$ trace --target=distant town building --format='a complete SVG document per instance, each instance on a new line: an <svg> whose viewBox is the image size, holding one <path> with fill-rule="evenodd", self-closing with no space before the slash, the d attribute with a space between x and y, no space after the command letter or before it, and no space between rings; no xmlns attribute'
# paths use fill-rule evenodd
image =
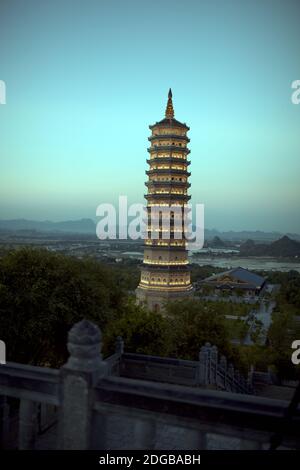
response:
<svg viewBox="0 0 300 470"><path fill-rule="evenodd" d="M259 295L266 283L266 279L263 277L241 267L238 267L209 277L199 282L198 287L204 292L212 291L210 293L227 292L238 295L240 294L248 296Z"/></svg>
<svg viewBox="0 0 300 470"><path fill-rule="evenodd" d="M165 301L191 295L193 291L188 263L188 254L184 232L185 216L185 210L190 197L188 193L189 184L187 178L191 175L188 171L189 162L186 158L191 151L186 147L189 140L187 134L189 127L175 119L172 98L171 88L168 95L168 100L164 119L148 127L153 131L149 139L151 145L148 150L150 157L148 161L149 169L146 173L149 178L146 184L148 191L146 196L148 217L147 234L145 241L144 256L139 286L136 291L137 303L145 304L151 309L156 310L160 309ZM169 211L169 216L168 240L163 234L166 226L165 218ZM164 208L157 215L158 220L154 220L153 208ZM158 232L156 237L151 235L156 231ZM178 220L182 220L178 229Z"/></svg>

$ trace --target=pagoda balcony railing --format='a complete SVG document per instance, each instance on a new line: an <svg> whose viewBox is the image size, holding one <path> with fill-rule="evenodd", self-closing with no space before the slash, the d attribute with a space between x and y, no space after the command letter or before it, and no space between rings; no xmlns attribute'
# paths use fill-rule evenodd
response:
<svg viewBox="0 0 300 470"><path fill-rule="evenodd" d="M186 195L185 193L179 192L181 193L174 191L174 189L172 188L149 188L148 191L148 195L154 195L152 194L159 195L180 195L178 196ZM171 190L173 189L173 191Z"/></svg>
<svg viewBox="0 0 300 470"><path fill-rule="evenodd" d="M179 164L183 164L187 166L191 165L191 161L184 158L174 157L171 155L167 157L156 157L149 159L146 160L149 165L151 165L151 163L159 164L160 163ZM174 171L172 170L174 169L170 168L171 171Z"/></svg>
<svg viewBox="0 0 300 470"><path fill-rule="evenodd" d="M189 264L181 265L175 265L169 266L171 265L165 265L149 264L143 263L141 267L141 269L145 269L149 271L155 271L155 272L159 271L166 272L170 271L189 272L190 270L190 266Z"/></svg>
<svg viewBox="0 0 300 470"><path fill-rule="evenodd" d="M152 242L159 241L169 243L171 243L175 241L185 242L186 244L188 243L188 239L186 237L184 233L183 232L182 237L178 238L172 236L164 238L160 237L155 238L151 238L151 232L148 232L148 236L144 239L151 240ZM177 249L183 247L183 245L179 245L177 246L175 245L171 247L172 249L173 247L175 252L176 250ZM165 247L164 246L157 245L157 248L164 248ZM185 245L184 248L187 252L188 251L188 247L187 249ZM152 247L149 244L145 246L147 246L150 248ZM169 249L170 247L166 245L165 248Z"/></svg>
<svg viewBox="0 0 300 470"><path fill-rule="evenodd" d="M187 195L177 194L171 194L165 193L167 194L147 194L143 196L148 200L151 199L156 199L154 200L160 199L165 201L166 200L180 200L187 201L191 199L191 196Z"/></svg>
<svg viewBox="0 0 300 470"><path fill-rule="evenodd" d="M166 174L183 175L188 177L191 176L191 173L184 169L166 169L162 168L160 169L154 169L146 170L145 173L149 176L157 173L161 175L162 174ZM151 160L147 160L148 163L152 161Z"/></svg>
<svg viewBox="0 0 300 470"><path fill-rule="evenodd" d="M152 135L149 137L148 138L149 141L157 140L161 140L172 139L179 141L183 140L186 142L190 142L190 140L186 135L168 134L162 135L164 134L159 134L161 135Z"/></svg>
<svg viewBox="0 0 300 470"><path fill-rule="evenodd" d="M138 287L144 289L148 291L154 291L163 290L164 292L179 293L180 295L184 295L189 292L193 291L193 287L191 283L188 281L187 283L181 282L174 282L167 284L164 282L152 282L148 284L146 282L142 281L141 281Z"/></svg>
<svg viewBox="0 0 300 470"><path fill-rule="evenodd" d="M177 260L168 260L164 261L158 260L154 260L144 259L143 263L146 265L155 266L173 266L171 267L185 266L189 264L189 261L187 260L181 260L183 261Z"/></svg>
<svg viewBox="0 0 300 470"><path fill-rule="evenodd" d="M147 150L150 154L152 152L163 151L167 151L182 152L189 155L190 151L187 147L176 146L170 145L168 146L152 146L147 149Z"/></svg>
<svg viewBox="0 0 300 470"><path fill-rule="evenodd" d="M172 251L187 251L187 249L185 245L177 245L165 244L167 245L156 244L155 242L159 241L157 240L151 240L152 243L151 244L147 243L149 244L146 243L143 245L144 249L148 248L152 249Z"/></svg>
<svg viewBox="0 0 300 470"><path fill-rule="evenodd" d="M156 181L150 180L144 183L148 187L154 186L155 187L166 187L166 186L170 188L174 187L175 188L188 188L192 185L190 183L181 181Z"/></svg>

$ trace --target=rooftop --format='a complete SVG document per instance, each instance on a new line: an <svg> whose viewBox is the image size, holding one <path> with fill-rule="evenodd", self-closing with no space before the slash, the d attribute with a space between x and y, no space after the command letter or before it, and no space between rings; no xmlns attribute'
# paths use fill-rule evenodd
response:
<svg viewBox="0 0 300 470"><path fill-rule="evenodd" d="M171 89L169 89L167 106L166 109L165 114L165 118L160 121L155 123L154 125L150 125L149 128L151 129L157 126L170 128L179 127L189 130L189 127L184 123L182 123L178 121L174 118L174 111L172 99L172 93Z"/></svg>
<svg viewBox="0 0 300 470"><path fill-rule="evenodd" d="M266 280L265 278L250 271L242 267L238 267L206 278L203 282L210 282L218 284L219 283L227 283L231 281L231 283L241 284L241 287L245 285L248 286L262 287Z"/></svg>

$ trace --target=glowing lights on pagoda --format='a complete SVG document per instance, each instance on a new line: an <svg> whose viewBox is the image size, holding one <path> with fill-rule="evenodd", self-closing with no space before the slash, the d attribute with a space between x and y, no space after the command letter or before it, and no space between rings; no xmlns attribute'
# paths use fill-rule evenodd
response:
<svg viewBox="0 0 300 470"><path fill-rule="evenodd" d="M188 189L190 185L187 180L190 175L188 171L189 162L186 157L190 152L187 146L189 139L187 135L189 127L175 119L174 109L171 89L170 88L164 119L149 126L153 134L148 138L152 145L147 149L151 156L147 161L149 168L146 172L148 179L146 185L148 190L146 195L148 216L147 236L145 240L144 260L141 269L141 280L136 292L138 302L145 303L151 308L156 308L162 304L162 299L168 300L180 296L190 295L192 288L190 277L187 246L184 232L186 219L187 205L189 200ZM177 208L172 215L169 210L169 228L165 229L161 221L157 222L157 218L153 217L153 211L157 208L173 208ZM177 209L179 210L181 225L177 225ZM162 218L163 211L158 217Z"/></svg>

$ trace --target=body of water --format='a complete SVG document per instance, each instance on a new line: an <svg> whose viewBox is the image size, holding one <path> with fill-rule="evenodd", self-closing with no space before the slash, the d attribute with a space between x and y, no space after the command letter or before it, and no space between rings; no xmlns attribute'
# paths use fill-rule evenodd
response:
<svg viewBox="0 0 300 470"><path fill-rule="evenodd" d="M234 257L230 258L226 257L208 257L195 258L195 257L190 258L190 262L197 264L201 266L205 265L209 265L221 268L224 268L224 270L238 267L242 267L246 269L255 270L278 271L286 272L291 270L295 270L300 272L300 262L280 261L274 258L264 258L260 257L256 258L246 258Z"/></svg>
<svg viewBox="0 0 300 470"><path fill-rule="evenodd" d="M246 258L236 257L208 256L210 255L197 258L192 256L189 258L190 262L201 266L208 265L214 266L225 270L238 267L242 267L246 269L253 270L278 271L286 272L293 270L300 272L300 259L298 262L284 261L280 261L274 258L252 257ZM139 252L129 251L127 252L120 252L121 256L142 260L143 258L143 253Z"/></svg>

